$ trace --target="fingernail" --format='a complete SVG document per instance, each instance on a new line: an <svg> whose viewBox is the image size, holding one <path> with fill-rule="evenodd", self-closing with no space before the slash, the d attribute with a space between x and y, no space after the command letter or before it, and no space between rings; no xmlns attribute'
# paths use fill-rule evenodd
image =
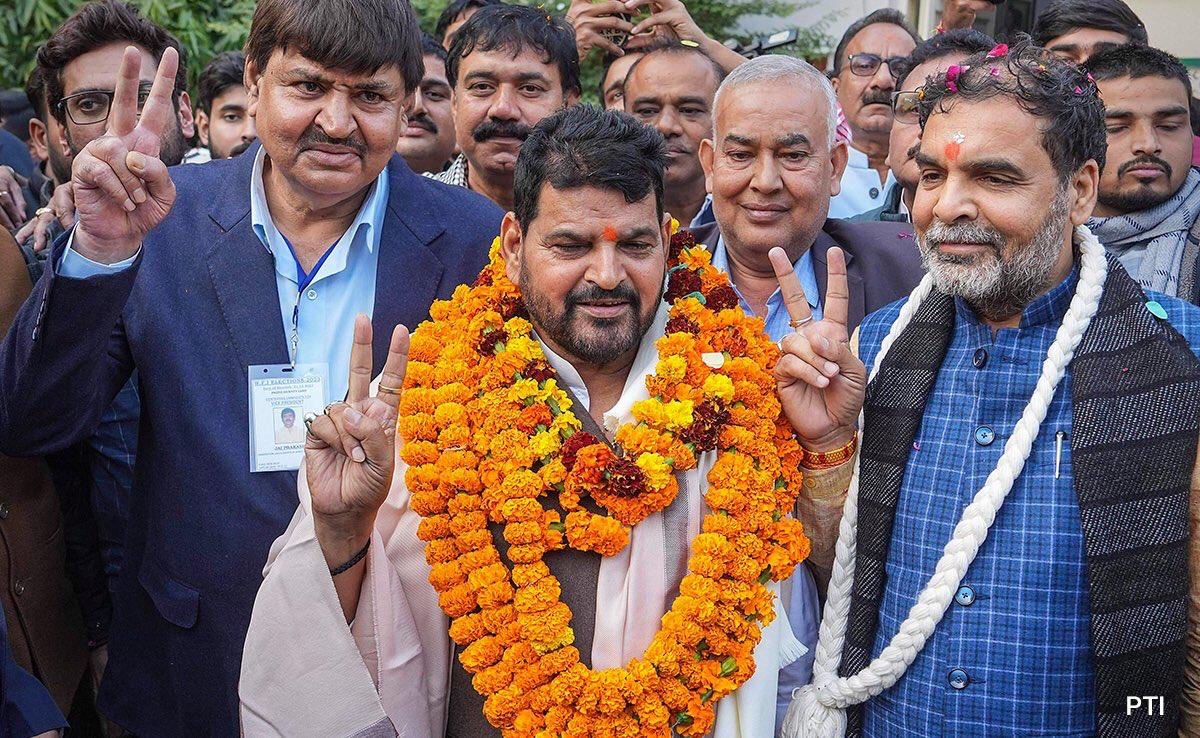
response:
<svg viewBox="0 0 1200 738"><path fill-rule="evenodd" d="M145 156L140 152L135 151L133 152L129 152L126 163L129 167L137 169L144 169L145 165Z"/></svg>
<svg viewBox="0 0 1200 738"><path fill-rule="evenodd" d="M825 362L825 373L830 376L831 376L837 372L839 367L836 363L830 362Z"/></svg>
<svg viewBox="0 0 1200 738"><path fill-rule="evenodd" d="M344 412L344 416L348 422L357 425L362 418L362 414L353 408L348 406Z"/></svg>
<svg viewBox="0 0 1200 738"><path fill-rule="evenodd" d="M139 188L132 193L132 197L133 201L139 204L145 202L147 198L146 194L143 189Z"/></svg>
<svg viewBox="0 0 1200 738"><path fill-rule="evenodd" d="M126 211L133 212L136 208L135 204L131 200L127 198L123 203L123 207Z"/></svg>
<svg viewBox="0 0 1200 738"><path fill-rule="evenodd" d="M829 384L829 380L823 376L818 376L817 381L817 385L821 387L825 387Z"/></svg>
<svg viewBox="0 0 1200 738"><path fill-rule="evenodd" d="M357 446L352 449L351 454L351 458L356 462L361 463L366 460L365 454L362 448Z"/></svg>

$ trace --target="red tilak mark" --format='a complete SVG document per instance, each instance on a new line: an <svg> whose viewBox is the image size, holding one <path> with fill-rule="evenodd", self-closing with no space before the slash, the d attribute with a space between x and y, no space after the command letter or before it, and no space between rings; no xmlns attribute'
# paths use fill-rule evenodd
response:
<svg viewBox="0 0 1200 738"><path fill-rule="evenodd" d="M957 160L961 150L961 145L956 141L951 141L945 145L944 151L946 158L952 162Z"/></svg>
<svg viewBox="0 0 1200 738"><path fill-rule="evenodd" d="M616 242L618 239L618 235L616 229L610 225L604 227L602 234L605 241Z"/></svg>

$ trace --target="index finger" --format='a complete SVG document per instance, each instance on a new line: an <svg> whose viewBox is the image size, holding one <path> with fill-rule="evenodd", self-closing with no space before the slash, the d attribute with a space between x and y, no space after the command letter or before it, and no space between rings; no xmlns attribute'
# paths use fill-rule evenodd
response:
<svg viewBox="0 0 1200 738"><path fill-rule="evenodd" d="M840 247L831 247L827 253L828 271L828 279L824 304L823 320L845 327L848 321L848 284L846 262L844 252Z"/></svg>
<svg viewBox="0 0 1200 738"><path fill-rule="evenodd" d="M811 321L812 314L803 288L785 251L779 247L773 247L769 252L768 256L779 284L780 293L783 299L785 306L793 324Z"/></svg>
<svg viewBox="0 0 1200 738"><path fill-rule="evenodd" d="M345 402L352 403L368 397L371 378L372 360L372 326L369 318L360 312L355 318L353 341L350 357L348 389Z"/></svg>
<svg viewBox="0 0 1200 738"><path fill-rule="evenodd" d="M380 388L399 389L403 387L407 365L410 335L405 325L400 324L396 326L393 332L388 355L380 380ZM378 398L394 408L398 408L400 397L398 393L382 391L378 393Z"/></svg>
<svg viewBox="0 0 1200 738"><path fill-rule="evenodd" d="M124 136L134 129L137 119L137 101L140 85L140 73L141 53L135 46L127 46L124 51L109 110L107 132L115 136Z"/></svg>
<svg viewBox="0 0 1200 738"><path fill-rule="evenodd" d="M164 51L156 73L152 88L142 110L139 126L157 136L163 135L168 129L168 121L176 114L172 99L179 59L177 51L169 45Z"/></svg>

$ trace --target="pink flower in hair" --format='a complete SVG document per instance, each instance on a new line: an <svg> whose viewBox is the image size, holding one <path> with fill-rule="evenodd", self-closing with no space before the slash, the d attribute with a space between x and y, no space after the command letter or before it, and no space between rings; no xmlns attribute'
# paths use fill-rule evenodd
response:
<svg viewBox="0 0 1200 738"><path fill-rule="evenodd" d="M1076 86L1074 89L1074 93L1077 95L1081 95L1083 92L1082 88L1080 86Z"/></svg>
<svg viewBox="0 0 1200 738"><path fill-rule="evenodd" d="M959 65L951 65L946 72L946 85L949 92L954 93L958 92L957 80L967 68Z"/></svg>
<svg viewBox="0 0 1200 738"><path fill-rule="evenodd" d="M1000 68L993 66L990 69L989 75L994 77L1000 75Z"/></svg>
<svg viewBox="0 0 1200 738"><path fill-rule="evenodd" d="M987 53L986 58L998 58L1007 55L1009 48L1008 44L1000 43L995 46Z"/></svg>

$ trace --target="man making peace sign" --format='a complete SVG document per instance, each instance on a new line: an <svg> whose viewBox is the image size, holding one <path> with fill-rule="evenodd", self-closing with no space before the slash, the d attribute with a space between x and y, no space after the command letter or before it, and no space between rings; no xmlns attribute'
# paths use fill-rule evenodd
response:
<svg viewBox="0 0 1200 738"><path fill-rule="evenodd" d="M275 443L273 428L284 406L302 416L346 395L354 315L367 314L378 328L369 367L382 368L393 325L420 323L432 301L475 277L502 214L483 198L417 177L393 151L404 122L404 103L421 79L417 25L408 2L264 0L258 4L247 47L247 85L262 144L233 159L169 171L159 157L173 111L171 95L178 59L173 49L164 53L152 88L139 94L136 53L126 52L105 132L75 156L73 176L78 225L54 245L49 268L6 337L0 379L0 446L5 453L44 454L86 437L131 370L137 368L143 413L125 562L116 594L107 674L101 687L100 706L108 718L139 735L236 735L236 685L242 642L269 543L282 532L295 507L294 488L301 444Z"/></svg>

